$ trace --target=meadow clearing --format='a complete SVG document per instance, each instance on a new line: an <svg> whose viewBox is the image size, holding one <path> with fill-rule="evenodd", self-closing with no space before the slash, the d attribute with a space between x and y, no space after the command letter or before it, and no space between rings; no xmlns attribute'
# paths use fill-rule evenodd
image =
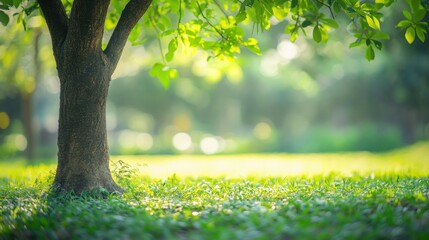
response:
<svg viewBox="0 0 429 240"><path fill-rule="evenodd" d="M46 160L29 166L24 160L0 161L0 239L429 239L429 144L422 142L406 148L379 154L365 152L321 154L272 154L201 156L113 156L111 168L117 181L126 192L122 195L106 195L103 199L89 193L78 196L71 194L57 196L50 194L49 188L54 176L55 162Z"/></svg>

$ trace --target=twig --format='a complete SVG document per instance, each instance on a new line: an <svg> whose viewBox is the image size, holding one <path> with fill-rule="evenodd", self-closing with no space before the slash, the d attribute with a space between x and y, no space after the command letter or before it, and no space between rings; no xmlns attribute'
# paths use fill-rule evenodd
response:
<svg viewBox="0 0 429 240"><path fill-rule="evenodd" d="M335 18L335 17L332 10L330 5L320 0L315 0L315 1L328 8L331 15L334 20Z"/></svg>
<svg viewBox="0 0 429 240"><path fill-rule="evenodd" d="M150 22L154 28L157 33L158 37L157 38L159 48L162 58L164 65L166 62L165 57L163 52L161 38L161 34L152 17L150 17L149 16Z"/></svg>
<svg viewBox="0 0 429 240"><path fill-rule="evenodd" d="M179 28L182 20L182 0L180 0L179 3L179 17L177 27L179 32ZM180 31L179 34L180 36Z"/></svg>
<svg viewBox="0 0 429 240"><path fill-rule="evenodd" d="M221 39L227 39L217 27L212 24L204 14L201 7L198 0L197 2L196 0L196 3L202 16L211 27L223 38Z"/></svg>
<svg viewBox="0 0 429 240"><path fill-rule="evenodd" d="M230 20L229 22L229 18L228 14L227 14L219 3L218 1L214 0L213 0L215 4L225 16L229 24Z"/></svg>

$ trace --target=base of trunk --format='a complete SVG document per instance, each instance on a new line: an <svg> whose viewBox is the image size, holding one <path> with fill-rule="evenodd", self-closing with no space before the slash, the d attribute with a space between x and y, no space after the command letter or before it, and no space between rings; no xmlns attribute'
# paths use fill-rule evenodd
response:
<svg viewBox="0 0 429 240"><path fill-rule="evenodd" d="M72 192L78 194L85 192L98 192L119 193L123 193L123 191L112 178L109 169L102 170L103 167L95 168L80 168L75 173L70 167L66 170L59 167L54 181L53 186L55 192Z"/></svg>

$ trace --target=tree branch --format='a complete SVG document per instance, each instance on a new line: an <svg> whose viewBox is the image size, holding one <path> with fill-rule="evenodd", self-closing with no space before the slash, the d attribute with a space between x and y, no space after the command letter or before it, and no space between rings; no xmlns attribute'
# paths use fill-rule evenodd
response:
<svg viewBox="0 0 429 240"><path fill-rule="evenodd" d="M147 10L153 0L130 0L125 7L123 11L116 27L111 37L105 50L105 53L109 59L111 64L111 68L112 74L116 67L124 47L131 32L133 28L141 18Z"/></svg>
<svg viewBox="0 0 429 240"><path fill-rule="evenodd" d="M105 21L110 1L111 0L74 0L70 15L69 26L69 30L67 39L67 43L72 45L72 47L77 51L81 51L101 49Z"/></svg>
<svg viewBox="0 0 429 240"><path fill-rule="evenodd" d="M56 57L57 58L62 44L67 35L68 22L68 18L65 10L63 5L60 0L37 0L39 4L44 16L48 26L52 40L53 49Z"/></svg>

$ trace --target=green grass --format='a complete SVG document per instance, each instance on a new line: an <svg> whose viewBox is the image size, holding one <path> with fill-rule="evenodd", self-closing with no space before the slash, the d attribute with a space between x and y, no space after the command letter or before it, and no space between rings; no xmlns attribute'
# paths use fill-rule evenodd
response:
<svg viewBox="0 0 429 240"><path fill-rule="evenodd" d="M52 196L48 194L55 167L52 163L28 166L22 161L8 164L4 162L0 163L0 239L305 239L429 239L429 143L420 143L409 148L378 155L367 153L292 155L203 156L155 157L114 157L112 169L119 183L127 192L122 196L109 196L105 199L96 198L89 193L81 196L66 195Z"/></svg>

